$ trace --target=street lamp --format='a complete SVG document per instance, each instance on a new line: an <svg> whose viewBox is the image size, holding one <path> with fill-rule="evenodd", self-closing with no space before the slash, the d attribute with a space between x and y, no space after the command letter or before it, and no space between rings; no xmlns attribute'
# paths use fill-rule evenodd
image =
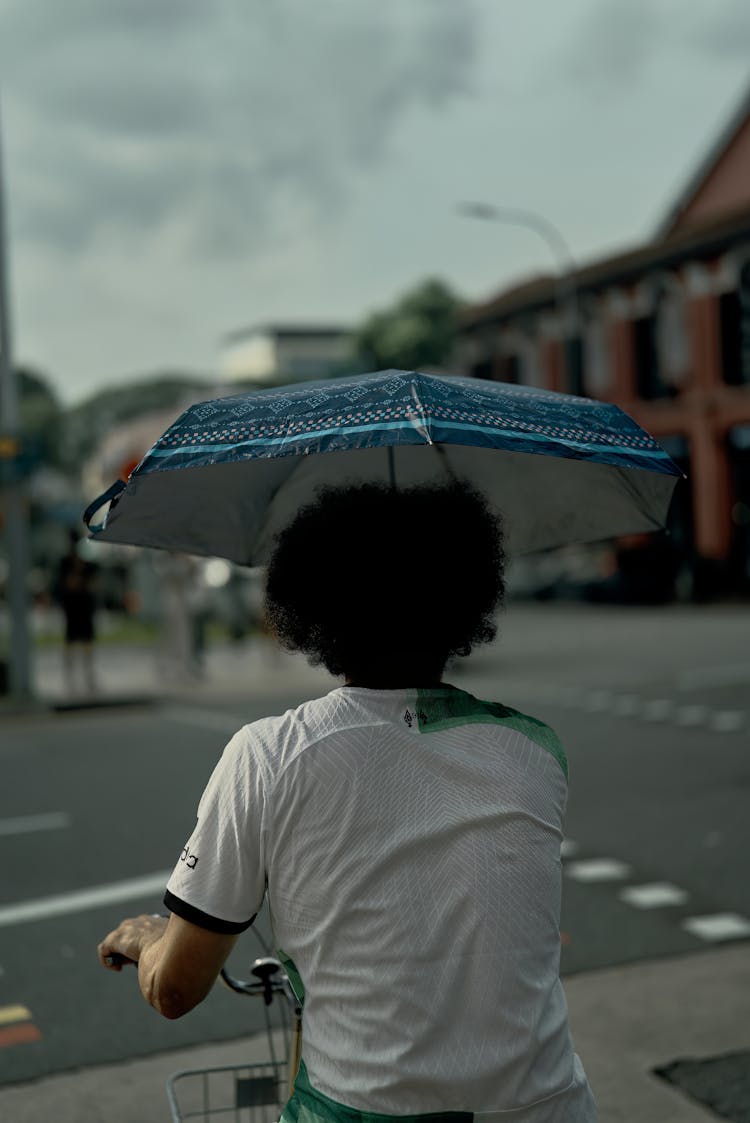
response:
<svg viewBox="0 0 750 1123"><path fill-rule="evenodd" d="M567 243L559 229L543 215L527 209L501 206L475 201L467 201L457 204L457 211L466 217L487 221L522 226L533 230L545 241L555 260L556 267L556 302L562 322L566 371L568 376L568 389L579 389L579 365L574 351L575 343L580 331L580 321L577 290L574 277L575 262Z"/></svg>

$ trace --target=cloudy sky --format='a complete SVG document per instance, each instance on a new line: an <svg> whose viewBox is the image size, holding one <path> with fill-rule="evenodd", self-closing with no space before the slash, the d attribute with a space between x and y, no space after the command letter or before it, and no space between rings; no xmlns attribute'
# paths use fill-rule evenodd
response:
<svg viewBox="0 0 750 1123"><path fill-rule="evenodd" d="M233 329L270 321L354 323L430 274L443 277L468 299L481 299L506 284L555 265L547 245L529 228L473 222L456 214L456 202L469 198L534 210L556 225L578 261L590 260L647 238L750 84L750 4L742 0L390 0L0 0L0 85L16 359L43 369L65 401L76 401L97 388L157 370L180 369L208 375L217 369L220 338Z"/></svg>

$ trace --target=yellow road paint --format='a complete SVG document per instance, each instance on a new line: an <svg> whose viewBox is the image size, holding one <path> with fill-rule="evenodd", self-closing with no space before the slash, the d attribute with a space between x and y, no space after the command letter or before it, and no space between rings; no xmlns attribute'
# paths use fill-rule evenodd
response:
<svg viewBox="0 0 750 1123"><path fill-rule="evenodd" d="M7 1025L21 1021L30 1020L32 1016L28 1008L22 1005L9 1005L11 1006L0 1007L0 1025Z"/></svg>

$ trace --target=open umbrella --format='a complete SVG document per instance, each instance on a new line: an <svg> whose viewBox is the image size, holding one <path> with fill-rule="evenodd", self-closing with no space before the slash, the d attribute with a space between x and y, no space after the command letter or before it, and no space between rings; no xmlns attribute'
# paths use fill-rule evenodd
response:
<svg viewBox="0 0 750 1123"><path fill-rule="evenodd" d="M251 566L266 562L276 534L321 486L378 481L396 487L465 479L503 516L508 548L515 553L663 528L674 487L682 473L659 445L616 406L579 397L502 383L397 370L285 386L191 405L164 433L125 482L119 481L91 504L83 516L94 538L107 542L140 545L227 559ZM109 501L105 520L94 526L91 519Z"/></svg>

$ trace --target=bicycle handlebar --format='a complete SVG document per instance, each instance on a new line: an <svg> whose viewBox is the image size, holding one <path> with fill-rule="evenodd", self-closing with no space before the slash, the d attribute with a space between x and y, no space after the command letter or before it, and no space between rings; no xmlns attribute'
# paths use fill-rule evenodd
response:
<svg viewBox="0 0 750 1123"><path fill-rule="evenodd" d="M272 1004L274 994L283 994L289 1002L296 1016L300 1016L302 1008L280 963L277 959L270 957L255 959L250 971L255 977L254 981L243 980L233 976L224 966L219 973L223 983L235 993L253 997L262 996L267 1007ZM132 965L137 967L137 963L120 953L114 952L104 960L107 967Z"/></svg>
<svg viewBox="0 0 750 1123"><path fill-rule="evenodd" d="M137 967L137 962L121 954L121 953L114 952L104 958L104 962L107 967L132 965Z"/></svg>
<svg viewBox="0 0 750 1123"><path fill-rule="evenodd" d="M220 976L225 985L236 993L248 996L263 996L264 1002L267 1006L272 1003L274 994L283 994L293 1008L295 1015L300 1016L302 1008L279 961L271 957L256 959L250 971L255 977L254 981L241 980L232 975L226 968L222 968Z"/></svg>

